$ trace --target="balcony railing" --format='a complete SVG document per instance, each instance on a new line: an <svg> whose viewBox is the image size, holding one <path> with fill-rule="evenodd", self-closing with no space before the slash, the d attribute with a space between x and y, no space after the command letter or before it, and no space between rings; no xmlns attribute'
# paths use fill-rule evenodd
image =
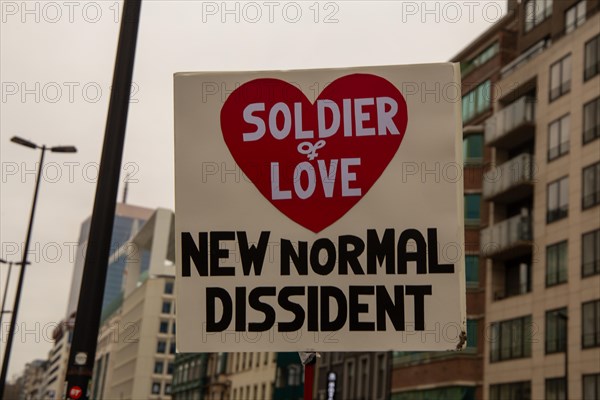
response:
<svg viewBox="0 0 600 400"><path fill-rule="evenodd" d="M501 69L501 78L503 79L518 69L518 68L527 63L534 57L542 52L551 45L551 41L547 39L544 39L537 43L518 57Z"/></svg>
<svg viewBox="0 0 600 400"><path fill-rule="evenodd" d="M524 183L530 183L533 179L533 173L534 159L531 154L523 153L494 169L492 169L485 174L483 185L483 192L484 198L489 199L501 194L505 194L511 190L516 188Z"/></svg>
<svg viewBox="0 0 600 400"><path fill-rule="evenodd" d="M493 256L522 244L529 245L532 240L532 221L529 213L515 216L501 222L493 225L481 231L481 244L482 252L488 257Z"/></svg>
<svg viewBox="0 0 600 400"><path fill-rule="evenodd" d="M533 124L535 120L535 98L528 96L524 96L496 113L485 122L485 144L491 144L517 128L527 124Z"/></svg>

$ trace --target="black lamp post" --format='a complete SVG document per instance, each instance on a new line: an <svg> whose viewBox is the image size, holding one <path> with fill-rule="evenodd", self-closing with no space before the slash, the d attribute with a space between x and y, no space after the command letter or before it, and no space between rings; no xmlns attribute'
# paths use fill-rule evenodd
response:
<svg viewBox="0 0 600 400"><path fill-rule="evenodd" d="M40 149L41 151L37 174L33 200L25 243L23 251L21 266L14 303L13 309L11 313L11 319L0 377L0 400L4 399L4 392L10 357L13 341L23 283L26 266L28 263L27 259L30 242L35 211L42 172L44 157L47 150L57 153L74 153L78 150L73 146L61 146L47 147L45 144L40 146L28 140L16 136L11 138L11 142L33 149Z"/></svg>
<svg viewBox="0 0 600 400"><path fill-rule="evenodd" d="M6 301L7 294L9 286L10 278L12 267L14 265L21 265L21 262L17 262L7 261L3 259L0 258L0 264L8 264L8 270L6 280L5 288L2 300L0 311L0 328L1 330L3 315L6 313L11 312L5 309Z"/></svg>

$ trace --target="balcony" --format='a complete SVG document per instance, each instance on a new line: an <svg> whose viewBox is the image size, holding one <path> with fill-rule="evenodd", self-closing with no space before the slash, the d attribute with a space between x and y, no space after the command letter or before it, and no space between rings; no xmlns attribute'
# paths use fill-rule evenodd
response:
<svg viewBox="0 0 600 400"><path fill-rule="evenodd" d="M532 219L527 209L521 215L517 215L508 219L492 225L487 228L482 230L480 240L482 253L487 257L501 260L526 254L531 252L532 244Z"/></svg>
<svg viewBox="0 0 600 400"><path fill-rule="evenodd" d="M483 195L486 200L505 203L512 202L531 195L533 191L534 163L534 159L531 154L523 153L486 173L483 182Z"/></svg>
<svg viewBox="0 0 600 400"><path fill-rule="evenodd" d="M517 146L534 137L535 131L535 98L531 96L524 96L497 112L485 122L485 144L491 146L502 148L508 148Z"/></svg>

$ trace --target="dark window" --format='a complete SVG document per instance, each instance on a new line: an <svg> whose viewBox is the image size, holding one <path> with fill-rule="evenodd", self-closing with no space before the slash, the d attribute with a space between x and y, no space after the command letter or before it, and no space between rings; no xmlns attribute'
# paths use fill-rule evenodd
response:
<svg viewBox="0 0 600 400"><path fill-rule="evenodd" d="M465 194L464 201L465 224L470 225L478 225L480 221L480 214L481 194Z"/></svg>
<svg viewBox="0 0 600 400"><path fill-rule="evenodd" d="M477 347L477 341L478 321L476 320L468 319L467 322L467 348L470 349L476 349Z"/></svg>
<svg viewBox="0 0 600 400"><path fill-rule="evenodd" d="M469 92L462 97L462 116L463 122L468 121L485 111L489 110L491 105L491 82L488 80L477 86L474 90Z"/></svg>
<svg viewBox="0 0 600 400"><path fill-rule="evenodd" d="M164 292L166 294L173 294L173 290L174 286L173 282L167 282L165 283Z"/></svg>
<svg viewBox="0 0 600 400"><path fill-rule="evenodd" d="M524 382L515 382L500 384L490 385L490 400L531 400L531 384L528 380Z"/></svg>
<svg viewBox="0 0 600 400"><path fill-rule="evenodd" d="M479 287L479 256L475 255L465 255L466 273L466 283L467 287Z"/></svg>
<svg viewBox="0 0 600 400"><path fill-rule="evenodd" d="M566 388L564 376L559 378L546 379L545 384L545 394L546 392L545 400L566 400Z"/></svg>
<svg viewBox="0 0 600 400"><path fill-rule="evenodd" d="M161 321L159 327L159 332L162 333L168 333L168 321Z"/></svg>
<svg viewBox="0 0 600 400"><path fill-rule="evenodd" d="M567 256L568 252L568 248L567 241L564 241L547 247L546 252L546 287L551 286L566 282L567 282L567 268L568 260Z"/></svg>
<svg viewBox="0 0 600 400"><path fill-rule="evenodd" d="M516 296L528 293L531 291L531 263L529 263L518 261L505 262L504 275L504 293L501 293L498 300L509 297Z"/></svg>
<svg viewBox="0 0 600 400"><path fill-rule="evenodd" d="M565 352L566 343L567 321L566 319L567 315L567 308L562 308L560 309L552 310L546 312L545 331L545 346L546 354L561 352Z"/></svg>
<svg viewBox="0 0 600 400"><path fill-rule="evenodd" d="M172 334L176 334L176 323L177 322L173 321L172 326Z"/></svg>
<svg viewBox="0 0 600 400"><path fill-rule="evenodd" d="M596 163L583 169L582 178L583 193L582 194L582 208L585 209L592 207L600 203L600 162Z"/></svg>
<svg viewBox="0 0 600 400"><path fill-rule="evenodd" d="M171 393L171 384L167 383L166 383L164 388L164 392L166 395L170 395Z"/></svg>
<svg viewBox="0 0 600 400"><path fill-rule="evenodd" d="M584 23L586 19L586 2L587 1L583 0L568 9L565 13L565 19L566 33L569 33L573 31Z"/></svg>
<svg viewBox="0 0 600 400"><path fill-rule="evenodd" d="M167 374L171 375L173 374L174 364L171 362L169 362L167 366Z"/></svg>
<svg viewBox="0 0 600 400"><path fill-rule="evenodd" d="M582 347L585 348L596 347L600 346L600 299L582 304Z"/></svg>
<svg viewBox="0 0 600 400"><path fill-rule="evenodd" d="M553 0L527 0L525 3L525 27L524 25L525 32L528 32L536 26L552 15Z"/></svg>
<svg viewBox="0 0 600 400"><path fill-rule="evenodd" d="M562 96L570 91L571 85L571 56L570 54L550 66L550 92L549 94L550 102Z"/></svg>
<svg viewBox="0 0 600 400"><path fill-rule="evenodd" d="M585 52L584 75L584 80L586 81L594 77L600 73L600 35L597 35L592 39L585 44Z"/></svg>
<svg viewBox="0 0 600 400"><path fill-rule="evenodd" d="M491 324L491 330L492 334L491 343L491 362L495 362L512 359L530 357L531 355L531 315L523 317Z"/></svg>
<svg viewBox="0 0 600 400"><path fill-rule="evenodd" d="M599 137L600 137L600 97L599 97L585 104L583 108L583 143L586 144Z"/></svg>
<svg viewBox="0 0 600 400"><path fill-rule="evenodd" d="M171 341L170 343L169 352L171 354L175 354L176 352L176 343L175 341Z"/></svg>
<svg viewBox="0 0 600 400"><path fill-rule="evenodd" d="M163 372L163 361L155 361L154 368L154 373L157 374L162 374Z"/></svg>
<svg viewBox="0 0 600 400"><path fill-rule="evenodd" d="M463 143L463 160L465 165L477 165L482 163L483 159L483 134L474 134L468 136L464 138Z"/></svg>
<svg viewBox="0 0 600 400"><path fill-rule="evenodd" d="M595 275L600 273L600 229L582 235L582 276L585 277Z"/></svg>
<svg viewBox="0 0 600 400"><path fill-rule="evenodd" d="M595 374L582 375L583 395L583 400L596 400L600 399L600 373Z"/></svg>
<svg viewBox="0 0 600 400"><path fill-rule="evenodd" d="M151 388L152 394L160 394L161 386L161 384L157 382L153 382Z"/></svg>
<svg viewBox="0 0 600 400"><path fill-rule="evenodd" d="M550 123L549 125L548 132L548 152L547 156L549 161L553 160L569 152L569 137L570 117L568 114Z"/></svg>
<svg viewBox="0 0 600 400"><path fill-rule="evenodd" d="M167 314L169 314L171 311L171 302L169 301L164 301L162 304L162 313Z"/></svg>
<svg viewBox="0 0 600 400"><path fill-rule="evenodd" d="M568 177L565 177L549 184L547 190L547 223L549 223L568 217Z"/></svg>
<svg viewBox="0 0 600 400"><path fill-rule="evenodd" d="M157 348L156 352L159 353L165 353L166 349L166 342L164 341L158 341L157 344Z"/></svg>

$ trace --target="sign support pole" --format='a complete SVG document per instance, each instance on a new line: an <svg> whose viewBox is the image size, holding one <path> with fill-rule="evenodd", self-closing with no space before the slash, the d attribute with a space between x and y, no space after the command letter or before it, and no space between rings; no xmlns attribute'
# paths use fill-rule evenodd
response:
<svg viewBox="0 0 600 400"><path fill-rule="evenodd" d="M314 377L314 373L317 355L317 353L311 352L299 352L300 358L304 367L304 400L313 400Z"/></svg>

